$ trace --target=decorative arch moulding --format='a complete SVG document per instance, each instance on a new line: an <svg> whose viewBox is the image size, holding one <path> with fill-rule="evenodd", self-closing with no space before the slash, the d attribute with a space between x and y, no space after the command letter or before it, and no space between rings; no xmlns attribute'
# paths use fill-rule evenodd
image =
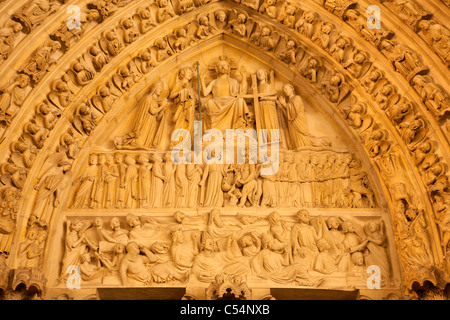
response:
<svg viewBox="0 0 450 320"><path fill-rule="evenodd" d="M6 286L2 292L4 298L37 296L48 299L65 293L69 266L79 267L84 298L102 286L128 287L181 286L199 299L210 298L218 281L246 283L247 288L356 288L362 293L369 289L361 272L377 261L381 274L383 295L425 299L436 295L445 296L449 275L449 191L448 172L449 147L448 48L448 30L427 11L426 4L386 2L379 3L384 18L396 14L408 28L396 30L381 19L381 29L370 29L364 3L355 1L259 2L129 1L80 3L80 29L68 29L68 3L44 0L25 3L5 20L1 68L7 75L0 96L2 139L1 184L2 217L0 239ZM261 175L261 164L197 164L169 165L175 143L169 134L178 128L195 140L196 133L203 135L206 129L221 129L225 145L225 129L279 129L277 137L267 136L265 147L279 146L280 166L272 176ZM131 276L133 256L152 266ZM189 265L181 273L181 253L189 247ZM220 267L206 258L211 256L220 257ZM250 160L250 137L243 149ZM219 152L205 144L199 152ZM202 119L200 132L194 123ZM230 255L241 262L230 263ZM122 241L122 249L113 249Z"/></svg>

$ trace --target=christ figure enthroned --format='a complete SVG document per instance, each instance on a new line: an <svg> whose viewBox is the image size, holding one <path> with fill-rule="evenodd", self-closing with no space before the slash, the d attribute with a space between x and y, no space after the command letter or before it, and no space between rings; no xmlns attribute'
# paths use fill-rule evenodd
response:
<svg viewBox="0 0 450 320"><path fill-rule="evenodd" d="M205 123L206 129L218 129L218 130L246 128L247 122L249 118L249 110L243 97L247 92L247 83L245 70L241 70L242 80L238 81L230 76L231 70L229 63L225 60L221 60L216 63L215 68L218 77L214 79L206 86L204 82L204 77L200 78L204 97L212 93L212 98L207 101L206 106L206 110Z"/></svg>

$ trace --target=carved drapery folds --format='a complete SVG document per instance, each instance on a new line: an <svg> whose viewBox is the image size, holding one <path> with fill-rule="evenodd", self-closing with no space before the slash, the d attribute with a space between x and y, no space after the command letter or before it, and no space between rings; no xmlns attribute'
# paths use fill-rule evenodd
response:
<svg viewBox="0 0 450 320"><path fill-rule="evenodd" d="M354 1L323 1L323 7L345 22L381 54L377 57L372 49L365 48L338 23L313 10L314 6L263 1L259 4L242 1L250 9L241 10L237 4L218 5L197 2L161 0L142 6L132 1L93 1L82 9L81 30L66 30L63 20L56 24L49 37L22 59L14 77L3 83L0 95L0 124L4 133L12 125L24 131L9 141L9 152L1 167L2 227L1 250L10 252L16 217L21 207L29 172L40 153L44 153L53 131L58 130L57 145L44 168L39 168L32 208L39 219L49 223L53 214L64 207L59 198L71 184L71 165L76 162L86 138L94 136L105 115L119 107L116 102L133 91L155 68L205 40L224 34L242 40L281 63L318 89L354 131L383 180L394 205L391 214L399 229L396 242L404 251L399 257L406 272L406 287L413 281L438 283L432 270L437 264L448 279L449 243L448 231L449 191L446 158L441 145L446 140L433 132L448 128L450 103L445 85L435 71L424 63L424 53L382 25L382 29L367 29L365 10ZM152 143L140 142L133 131L118 141L120 151L91 153L89 170L80 175L72 191L71 209L139 208L189 208L198 205L194 200L191 204L183 194L198 192L199 199L209 182L205 167L195 166L174 170L175 182L165 181L160 186L170 195L157 200L152 200L153 171L171 172L164 159L158 160L168 143L160 150L124 152L123 145L138 141L138 149L145 145L151 150L162 140L155 125L155 132L145 132ZM359 159L349 161L343 153L321 152L316 165L322 169L319 176L298 177L300 166L311 167L316 158L312 151L305 159L292 150L281 161L286 164L285 176L277 176L271 181L258 177L243 184L237 182L236 175L257 172L259 168L230 168L226 175L220 173L221 181L227 181L222 199L221 206L267 207L285 205L328 208L367 208L380 206L366 175L360 175ZM14 49L60 7L64 8L64 1L36 1L21 7L0 31L0 54L6 66L16 53ZM414 1L382 1L382 6L390 9L427 43L432 51L448 66L448 32L443 23ZM175 109L174 104L177 98L179 126L192 132L192 118L197 116L195 107L200 97L206 105L211 97L198 96L195 78L177 73L179 95L168 96L174 92L172 83L165 83L160 96L155 95L153 110ZM283 100L293 108L299 108L294 98L300 95L293 86L293 98L281 90L274 95L276 109L287 110L276 115L288 133L285 138L287 150L298 149L294 141L305 136L298 121L282 122L289 109L283 109ZM52 86L36 100L27 100L41 85L47 74L53 74L53 66L81 42L88 31L100 31L99 35L80 51L76 58L64 67L65 74L50 82ZM409 176L396 176L393 170L410 170L408 163L414 164L423 189L431 203L414 203L413 194L419 189ZM170 23L170 31L161 32L139 51L133 49L132 59L116 61L153 29L159 28ZM246 80L252 88L254 75L257 91L266 85L252 69ZM154 124L174 121L163 112L154 112ZM283 195L286 199L278 204L274 199L286 185L293 193ZM257 115L250 112L250 118L237 117L252 126L258 127ZM273 102L269 99L257 98L259 105L269 112ZM175 15L190 15L187 23L173 24ZM390 70L375 61L382 56L392 65ZM24 122L16 114L24 115L23 106L32 111ZM328 147L328 142L309 140L313 146ZM255 96L243 98L250 108L254 107ZM39 252L42 244L36 240L29 249ZM101 26L107 19L116 19L107 30ZM61 130L61 118L68 119L70 126ZM231 79L240 79L239 70L232 69ZM113 76L99 76L105 69L112 70ZM400 85L390 71L406 80ZM416 90L408 95L404 90L407 84ZM306 198L296 193L306 187L308 191ZM123 11L127 5L134 5L133 13ZM207 82L216 78L209 68ZM270 91L270 70L266 70L267 82ZM201 207L211 202L198 201ZM260 125L271 122L262 118ZM159 80L151 76L152 85ZM122 182L126 187L116 189ZM177 197L169 194L175 189ZM292 179L295 170L298 180ZM253 88L245 94L253 95Z"/></svg>

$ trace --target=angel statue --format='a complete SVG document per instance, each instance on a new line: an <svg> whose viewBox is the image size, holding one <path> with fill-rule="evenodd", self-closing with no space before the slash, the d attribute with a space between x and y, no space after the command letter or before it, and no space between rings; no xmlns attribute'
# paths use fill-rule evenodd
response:
<svg viewBox="0 0 450 320"><path fill-rule="evenodd" d="M196 109L196 100L197 100L195 92L193 88L194 69L188 66L183 68L178 72L178 76L171 90L169 98L174 100L174 104L175 112L173 120L175 121L175 125L174 130L181 129L189 131L191 139L191 144L193 146L195 113Z"/></svg>

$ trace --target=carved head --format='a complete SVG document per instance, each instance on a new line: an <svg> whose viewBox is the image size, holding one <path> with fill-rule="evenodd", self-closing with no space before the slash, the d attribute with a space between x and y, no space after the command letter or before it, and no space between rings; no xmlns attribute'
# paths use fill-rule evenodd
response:
<svg viewBox="0 0 450 320"><path fill-rule="evenodd" d="M416 208L411 207L407 209L405 213L409 221L411 221L416 220L414 219L418 216L418 212L419 213L417 208Z"/></svg>
<svg viewBox="0 0 450 320"><path fill-rule="evenodd" d="M356 63L361 64L366 60L366 58L365 54L361 53L357 53L354 58L354 59Z"/></svg>
<svg viewBox="0 0 450 320"><path fill-rule="evenodd" d="M186 214L180 211L176 211L174 214L174 219L175 219L177 223L182 223L185 218L186 218Z"/></svg>
<svg viewBox="0 0 450 320"><path fill-rule="evenodd" d="M431 23L427 20L420 20L419 24L418 25L419 28L423 30L428 30L430 27Z"/></svg>
<svg viewBox="0 0 450 320"><path fill-rule="evenodd" d="M208 251L214 251L214 247L215 247L213 239L208 237L204 237L202 242L202 246L203 250Z"/></svg>
<svg viewBox="0 0 450 320"><path fill-rule="evenodd" d="M110 166L114 164L114 159L113 155L109 154L108 154L106 158L106 165Z"/></svg>
<svg viewBox="0 0 450 320"><path fill-rule="evenodd" d="M328 35L329 34L331 33L333 26L333 25L329 23L324 23L326 24L323 24L321 28L321 32Z"/></svg>
<svg viewBox="0 0 450 320"><path fill-rule="evenodd" d="M103 226L103 222L104 223L102 218L98 217L96 217L94 221L94 227L99 228L100 228Z"/></svg>
<svg viewBox="0 0 450 320"><path fill-rule="evenodd" d="M221 22L225 22L227 18L227 14L225 10L219 10L215 13L215 17L217 21Z"/></svg>
<svg viewBox="0 0 450 320"><path fill-rule="evenodd" d="M291 5L287 5L285 9L285 13L290 14L288 15L293 15L295 12L295 6Z"/></svg>
<svg viewBox="0 0 450 320"><path fill-rule="evenodd" d="M328 154L327 161L330 163L335 163L336 161L336 156L334 154L330 154L329 156Z"/></svg>
<svg viewBox="0 0 450 320"><path fill-rule="evenodd" d="M215 279L216 285L220 285L224 283L224 279L225 280L223 275L221 274L217 274L215 277Z"/></svg>
<svg viewBox="0 0 450 320"><path fill-rule="evenodd" d="M358 251L351 254L351 258L354 265L359 266L363 266L364 264L364 257L362 253Z"/></svg>
<svg viewBox="0 0 450 320"><path fill-rule="evenodd" d="M245 14L241 13L239 15L238 13L237 20L238 22L242 24L246 22L247 18Z"/></svg>
<svg viewBox="0 0 450 320"><path fill-rule="evenodd" d="M310 58L308 61L308 67L312 68L316 68L318 64L317 60L313 58Z"/></svg>
<svg viewBox="0 0 450 320"><path fill-rule="evenodd" d="M373 82L376 81L382 77L382 75L381 71L377 70L372 70L374 71L371 71L369 75L369 79Z"/></svg>
<svg viewBox="0 0 450 320"><path fill-rule="evenodd" d="M166 0L158 0L159 7L162 8L166 7L168 5L168 1Z"/></svg>
<svg viewBox="0 0 450 320"><path fill-rule="evenodd" d="M251 236L250 235L247 235L243 236L240 240L240 244L242 248L244 248L253 244L253 240Z"/></svg>
<svg viewBox="0 0 450 320"><path fill-rule="evenodd" d="M95 165L97 164L98 156L95 154L90 154L89 157L88 161L89 165Z"/></svg>
<svg viewBox="0 0 450 320"><path fill-rule="evenodd" d="M359 15L359 13L355 10L351 9L347 11L345 11L347 12L343 15L349 19L353 20L357 20L357 19Z"/></svg>
<svg viewBox="0 0 450 320"><path fill-rule="evenodd" d="M373 221L370 221L367 225L367 230L372 233L374 233L378 231L378 227L379 225Z"/></svg>
<svg viewBox="0 0 450 320"><path fill-rule="evenodd" d="M270 36L271 34L271 30L267 27L263 27L261 31L261 36Z"/></svg>
<svg viewBox="0 0 450 320"><path fill-rule="evenodd" d="M128 155L125 159L125 163L128 165L135 165L136 163L135 159L133 157L129 156Z"/></svg>
<svg viewBox="0 0 450 320"><path fill-rule="evenodd" d="M152 60L151 53L149 50L143 50L140 54L140 58L144 61L150 61Z"/></svg>
<svg viewBox="0 0 450 320"><path fill-rule="evenodd" d="M421 143L418 147L419 150L424 153L429 153L431 151L432 147L431 143L428 141Z"/></svg>
<svg viewBox="0 0 450 320"><path fill-rule="evenodd" d="M346 38L342 37L341 37L336 41L336 45L340 48L343 48L348 42L348 40Z"/></svg>
<svg viewBox="0 0 450 320"><path fill-rule="evenodd" d="M116 153L114 156L115 161L118 165L119 164L123 163L124 157L124 155L120 153Z"/></svg>
<svg viewBox="0 0 450 320"><path fill-rule="evenodd" d="M309 224L310 220L311 220L309 212L305 209L303 209L299 211L298 210L297 215L298 219L302 222L306 224Z"/></svg>
<svg viewBox="0 0 450 320"><path fill-rule="evenodd" d="M104 154L99 154L98 157L98 164L102 165L106 164L106 155Z"/></svg>
<svg viewBox="0 0 450 320"><path fill-rule="evenodd" d="M77 62L73 65L73 69L75 72L79 72L85 69L83 65L81 63Z"/></svg>
<svg viewBox="0 0 450 320"><path fill-rule="evenodd" d="M264 69L258 69L256 73L258 80L262 81L267 79L267 71Z"/></svg>
<svg viewBox="0 0 450 320"><path fill-rule="evenodd" d="M199 18L199 24L205 26L209 26L209 18L207 16L203 16Z"/></svg>
<svg viewBox="0 0 450 320"><path fill-rule="evenodd" d="M340 221L339 218L335 217L329 217L326 222L329 229L338 229L340 225Z"/></svg>
<svg viewBox="0 0 450 320"><path fill-rule="evenodd" d="M330 249L330 245L328 241L324 238L320 238L316 243L317 246L320 252L322 252L326 250Z"/></svg>
<svg viewBox="0 0 450 320"><path fill-rule="evenodd" d="M140 253L140 249L138 243L137 243L134 241L130 241L126 246L126 250L128 254L136 255Z"/></svg>
<svg viewBox="0 0 450 320"><path fill-rule="evenodd" d="M119 243L117 244L116 244L113 250L114 254L119 255L125 253L126 248L124 244Z"/></svg>
<svg viewBox="0 0 450 320"><path fill-rule="evenodd" d="M18 33L18 32L22 31L23 27L20 23L16 22L12 25L12 29L14 33Z"/></svg>
<svg viewBox="0 0 450 320"><path fill-rule="evenodd" d="M172 234L172 241L173 245L184 243L185 239L184 235L182 231L174 231Z"/></svg>
<svg viewBox="0 0 450 320"><path fill-rule="evenodd" d="M296 43L292 40L288 40L287 45L286 43L286 48L289 49L295 49L296 47Z"/></svg>
<svg viewBox="0 0 450 320"><path fill-rule="evenodd" d="M150 18L151 18L151 14L150 10L147 9L147 8L143 8L139 10L139 14L141 18L141 19L146 20Z"/></svg>
<svg viewBox="0 0 450 320"><path fill-rule="evenodd" d="M319 157L316 155L311 155L310 160L311 164L314 165L318 165L319 163Z"/></svg>
<svg viewBox="0 0 450 320"><path fill-rule="evenodd" d="M81 262L82 264L86 263L90 263L91 261L91 257L90 253L85 253L81 255Z"/></svg>
<svg viewBox="0 0 450 320"><path fill-rule="evenodd" d="M42 229L41 228L38 232L37 237L37 241L40 243L44 243L47 237L47 231Z"/></svg>
<svg viewBox="0 0 450 320"><path fill-rule="evenodd" d="M353 223L349 220L342 222L342 231L345 233L351 232L350 233L354 232L354 227Z"/></svg>
<svg viewBox="0 0 450 320"><path fill-rule="evenodd" d="M429 168L430 172L434 174L435 176L439 176L443 171L443 167L442 167L441 163L437 163L433 165Z"/></svg>
<svg viewBox="0 0 450 320"><path fill-rule="evenodd" d="M128 224L131 228L138 226L141 226L141 222L139 217L132 214L128 214L126 217L126 220Z"/></svg>
<svg viewBox="0 0 450 320"><path fill-rule="evenodd" d="M120 221L118 217L113 217L110 222L110 225L111 229L116 230L116 229L120 229Z"/></svg>
<svg viewBox="0 0 450 320"><path fill-rule="evenodd" d="M275 212L270 213L268 217L269 223L272 225L276 225L280 223L281 219L280 215L278 214L280 213L273 211Z"/></svg>
<svg viewBox="0 0 450 320"><path fill-rule="evenodd" d="M425 86L425 82L424 78L420 75L416 75L413 79L412 81L413 85L416 85L421 87Z"/></svg>
<svg viewBox="0 0 450 320"><path fill-rule="evenodd" d="M123 27L127 29L132 27L134 24L133 20L130 18L126 18L128 19L124 19L123 24L122 22Z"/></svg>
<svg viewBox="0 0 450 320"><path fill-rule="evenodd" d="M21 73L18 77L18 81L17 79L20 88L24 88L30 84L30 80L29 76L22 74Z"/></svg>
<svg viewBox="0 0 450 320"><path fill-rule="evenodd" d="M112 31L108 31L105 36L108 41L110 42L116 40L117 40L117 35Z"/></svg>
<svg viewBox="0 0 450 320"><path fill-rule="evenodd" d="M341 83L342 79L338 75L334 75L332 76L331 76L330 80L330 84L334 86L339 86Z"/></svg>
<svg viewBox="0 0 450 320"><path fill-rule="evenodd" d="M66 172L71 170L72 164L68 161L63 159L59 162L58 162L57 166L61 168L63 172Z"/></svg>
<svg viewBox="0 0 450 320"><path fill-rule="evenodd" d="M190 80L192 79L194 75L194 71L192 67L185 67L181 69L179 73L179 79L181 80L185 79L189 81Z"/></svg>
<svg viewBox="0 0 450 320"><path fill-rule="evenodd" d="M167 245L161 242L157 241L153 243L150 249L151 251L152 252L156 254L162 254L166 253L170 250L170 246Z"/></svg>
<svg viewBox="0 0 450 320"><path fill-rule="evenodd" d="M390 52L391 51L392 51L394 47L392 42L386 39L385 39L381 42L380 46L382 50L384 49Z"/></svg>
<svg viewBox="0 0 450 320"><path fill-rule="evenodd" d="M284 84L282 88L283 91L285 95L289 97L293 95L295 92L294 87L290 84Z"/></svg>
<svg viewBox="0 0 450 320"><path fill-rule="evenodd" d="M229 76L231 69L229 63L225 60L221 60L216 63L216 71L219 75L222 74L228 74Z"/></svg>
<svg viewBox="0 0 450 320"><path fill-rule="evenodd" d="M261 240L262 248L266 249L270 249L274 239L271 233L265 232L267 233L263 233L262 236Z"/></svg>
<svg viewBox="0 0 450 320"><path fill-rule="evenodd" d="M162 160L161 156L155 153L151 155L151 158L154 163L161 163L162 161Z"/></svg>
<svg viewBox="0 0 450 320"><path fill-rule="evenodd" d="M213 209L209 212L208 219L208 225L214 224L218 226L219 227L223 227L224 225L224 224L221 217L221 213L219 209Z"/></svg>

